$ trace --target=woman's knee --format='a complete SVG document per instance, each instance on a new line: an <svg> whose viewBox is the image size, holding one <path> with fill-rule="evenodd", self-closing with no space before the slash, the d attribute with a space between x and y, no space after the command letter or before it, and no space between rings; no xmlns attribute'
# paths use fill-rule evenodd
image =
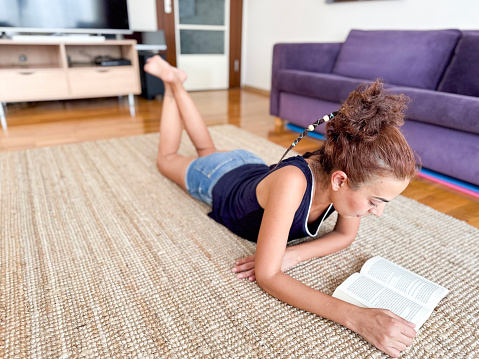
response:
<svg viewBox="0 0 479 359"><path fill-rule="evenodd" d="M171 167L170 158L170 156L164 156L160 154L158 154L156 162L157 166L158 169L161 174L166 175L168 171L168 168ZM169 165L170 163L170 167Z"/></svg>
<svg viewBox="0 0 479 359"><path fill-rule="evenodd" d="M157 157L156 166L157 164L157 169L158 169L161 174L162 172L162 164L160 159L158 158Z"/></svg>

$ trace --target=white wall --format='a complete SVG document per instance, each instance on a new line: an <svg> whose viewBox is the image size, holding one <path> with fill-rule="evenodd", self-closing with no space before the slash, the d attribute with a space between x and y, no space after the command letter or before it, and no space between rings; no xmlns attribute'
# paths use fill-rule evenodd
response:
<svg viewBox="0 0 479 359"><path fill-rule="evenodd" d="M157 23L156 4L156 0L127 0L129 24L130 29L138 32L145 31L157 31Z"/></svg>
<svg viewBox="0 0 479 359"><path fill-rule="evenodd" d="M479 0L394 0L346 2L327 5L326 0L244 0L243 7L242 84L270 91L271 85L272 51L274 43L283 42L343 42L351 29L418 29L443 29L454 28L464 30L472 29L479 30Z"/></svg>

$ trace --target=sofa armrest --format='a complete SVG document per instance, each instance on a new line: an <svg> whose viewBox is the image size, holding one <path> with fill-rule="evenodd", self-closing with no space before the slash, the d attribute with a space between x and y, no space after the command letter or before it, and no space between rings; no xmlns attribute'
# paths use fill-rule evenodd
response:
<svg viewBox="0 0 479 359"><path fill-rule="evenodd" d="M285 69L290 69L320 73L330 73L332 70L341 47L341 43L279 43L274 46L273 51L272 82L270 96L270 114L277 116L279 112L279 90L277 87L277 77L280 70Z"/></svg>

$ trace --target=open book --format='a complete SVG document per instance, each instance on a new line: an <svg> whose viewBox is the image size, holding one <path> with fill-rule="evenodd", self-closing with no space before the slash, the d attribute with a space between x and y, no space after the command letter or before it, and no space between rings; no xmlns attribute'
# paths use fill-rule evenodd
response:
<svg viewBox="0 0 479 359"><path fill-rule="evenodd" d="M445 288L381 257L377 256L367 260L359 273L355 273L346 279L334 292L332 296L361 307L387 309L399 316L416 325L416 332L430 316L433 310L449 291Z"/></svg>

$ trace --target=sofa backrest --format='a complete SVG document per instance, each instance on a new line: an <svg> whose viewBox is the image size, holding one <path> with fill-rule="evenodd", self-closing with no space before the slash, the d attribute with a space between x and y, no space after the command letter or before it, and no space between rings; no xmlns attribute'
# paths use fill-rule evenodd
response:
<svg viewBox="0 0 479 359"><path fill-rule="evenodd" d="M387 83L432 90L436 89L452 56L455 47L461 35L460 30L402 31L391 30L379 31L372 31L352 30L349 34L341 49L332 72L339 75L374 80L381 77Z"/></svg>
<svg viewBox="0 0 479 359"><path fill-rule="evenodd" d="M451 62L447 69L441 82L438 88L438 91L453 93L463 95L479 97L479 31L463 31L463 34L456 48Z"/></svg>

